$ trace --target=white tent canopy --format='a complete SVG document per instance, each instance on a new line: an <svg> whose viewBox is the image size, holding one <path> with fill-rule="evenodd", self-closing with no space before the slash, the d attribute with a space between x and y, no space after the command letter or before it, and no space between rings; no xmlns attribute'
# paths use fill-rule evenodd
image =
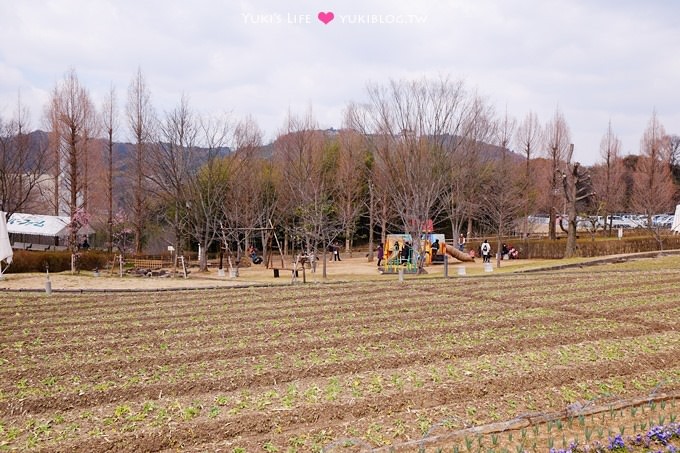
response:
<svg viewBox="0 0 680 453"><path fill-rule="evenodd" d="M69 233L68 225L70 224L70 218L67 216L57 216L14 213L7 222L7 228L9 233L15 234L34 235L54 237L67 237ZM88 235L94 232L91 227L85 226L78 231L78 235Z"/></svg>
<svg viewBox="0 0 680 453"><path fill-rule="evenodd" d="M2 261L6 261L7 265L11 264L13 256L13 251L10 244L8 232L6 222L6 213L0 210L0 277L4 272L2 265Z"/></svg>

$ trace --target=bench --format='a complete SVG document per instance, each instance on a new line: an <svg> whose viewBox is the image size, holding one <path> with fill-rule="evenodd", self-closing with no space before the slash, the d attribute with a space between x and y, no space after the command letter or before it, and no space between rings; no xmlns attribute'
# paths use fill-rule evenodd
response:
<svg viewBox="0 0 680 453"><path fill-rule="evenodd" d="M274 278L279 278L280 276L280 271L290 271L290 272L295 274L296 277L299 277L298 273L299 269L287 268L283 267L277 268L272 267Z"/></svg>
<svg viewBox="0 0 680 453"><path fill-rule="evenodd" d="M274 273L274 278L279 278L281 270L287 271L291 271L293 279L299 276L298 272L301 270L303 271L303 278L304 276L304 268L311 269L311 262L309 256L305 255L298 255L295 262L291 263L291 267L271 267Z"/></svg>

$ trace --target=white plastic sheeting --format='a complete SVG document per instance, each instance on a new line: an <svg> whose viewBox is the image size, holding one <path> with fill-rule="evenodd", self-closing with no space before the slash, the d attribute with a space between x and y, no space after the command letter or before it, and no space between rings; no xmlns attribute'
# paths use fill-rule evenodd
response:
<svg viewBox="0 0 680 453"><path fill-rule="evenodd" d="M680 205L677 205L676 208L673 222L672 227L672 231L676 233L680 233Z"/></svg>
<svg viewBox="0 0 680 453"><path fill-rule="evenodd" d="M13 252L9 238L6 220L6 213L0 210L0 276L3 272L1 261L5 261L7 265L11 264L13 256Z"/></svg>

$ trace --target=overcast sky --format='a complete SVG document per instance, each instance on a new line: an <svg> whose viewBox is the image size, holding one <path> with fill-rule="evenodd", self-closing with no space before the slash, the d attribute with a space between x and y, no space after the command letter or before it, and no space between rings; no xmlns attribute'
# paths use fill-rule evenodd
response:
<svg viewBox="0 0 680 453"><path fill-rule="evenodd" d="M174 108L184 93L195 110L205 113L231 112L236 117L252 114L271 140L281 128L288 111L304 114L310 106L321 127L340 127L346 102L365 100L366 84L406 78L446 75L461 80L487 98L496 108L520 119L533 110L544 124L559 106L570 126L577 159L589 165L599 160L599 143L610 119L615 133L622 139L624 153L639 153L640 139L655 108L668 133L680 134L680 2L673 0L419 0L327 0L321 1L287 0L0 0L0 112L5 118L14 112L18 92L31 111L33 128L43 127L42 112L50 91L72 66L98 106L113 83L122 108L132 76L141 68L151 92L153 106L161 114ZM334 19L324 25L317 14L333 12ZM126 128L121 128L119 140L128 139Z"/></svg>

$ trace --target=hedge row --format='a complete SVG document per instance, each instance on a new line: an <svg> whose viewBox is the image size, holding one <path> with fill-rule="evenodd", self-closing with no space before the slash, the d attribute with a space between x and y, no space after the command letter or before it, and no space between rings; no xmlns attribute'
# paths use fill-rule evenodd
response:
<svg viewBox="0 0 680 453"><path fill-rule="evenodd" d="M610 255L655 251L660 250L659 243L654 237L647 235L646 236L617 238L598 238L593 240L589 237L581 237L577 239L577 256L584 257L594 257ZM556 240L542 239L519 240L515 239L508 239L507 244L512 245L520 251L520 258L541 259L559 259L564 257L566 242L566 238L562 237ZM680 249L680 235L665 235L663 239L663 250ZM481 243L480 241L470 241L466 249L472 249L477 252ZM488 238L492 248L492 254L496 254L496 238Z"/></svg>
<svg viewBox="0 0 680 453"><path fill-rule="evenodd" d="M15 250L12 263L8 268L7 273L45 272L49 265L49 272L59 272L71 270L71 253L62 251L46 252ZM92 270L96 268L102 269L108 265L111 260L108 254L104 252L93 251L79 253L80 270Z"/></svg>

